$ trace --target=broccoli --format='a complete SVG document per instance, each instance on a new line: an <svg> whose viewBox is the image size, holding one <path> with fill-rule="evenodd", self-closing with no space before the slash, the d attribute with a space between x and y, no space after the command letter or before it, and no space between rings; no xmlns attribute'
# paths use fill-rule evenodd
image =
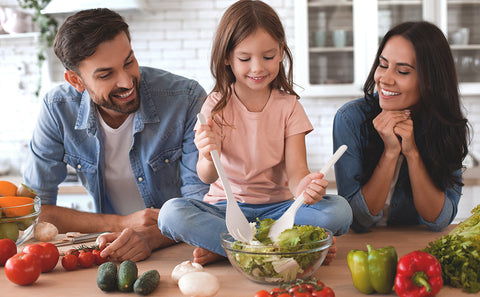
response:
<svg viewBox="0 0 480 297"><path fill-rule="evenodd" d="M441 265L442 269L442 276L445 284L461 288L465 291L471 293L475 293L480 291L480 205L478 205L471 211L472 215L453 229L449 234L445 235L433 242L430 242L428 247L423 250L428 252L437 258Z"/></svg>

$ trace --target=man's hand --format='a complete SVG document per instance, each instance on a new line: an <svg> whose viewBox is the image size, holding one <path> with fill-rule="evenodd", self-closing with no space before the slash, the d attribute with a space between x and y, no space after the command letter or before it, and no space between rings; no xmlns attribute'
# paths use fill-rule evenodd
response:
<svg viewBox="0 0 480 297"><path fill-rule="evenodd" d="M125 229L125 228L146 227L153 225L157 226L158 216L160 209L150 208L146 208L146 209L138 211L126 216L120 217L121 230ZM119 231L118 229L114 231Z"/></svg>
<svg viewBox="0 0 480 297"><path fill-rule="evenodd" d="M154 249L167 246L176 242L162 235L156 224L148 227L126 228L122 232L106 233L98 237L96 243L101 248L105 247L101 254L102 257L109 257L114 260L119 261L130 260L135 262L143 260L149 257Z"/></svg>

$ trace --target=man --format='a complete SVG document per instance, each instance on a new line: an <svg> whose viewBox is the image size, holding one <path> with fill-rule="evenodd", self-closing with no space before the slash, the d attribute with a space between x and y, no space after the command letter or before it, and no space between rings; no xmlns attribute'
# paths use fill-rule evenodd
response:
<svg viewBox="0 0 480 297"><path fill-rule="evenodd" d="M97 240L102 247L110 243L101 254L120 260L129 259L135 261L147 258L153 249L171 245L173 241L162 235L157 224L159 208L170 198L183 196L201 199L209 187L199 180L196 171L198 153L193 141L196 117L207 94L197 82L158 69L139 67L131 46L128 26L120 15L108 9L93 9L79 12L68 18L58 31L54 44L54 52L66 68L65 77L67 83L52 90L45 97L31 141L29 159L24 175L25 183L35 189L42 200L41 221L48 221L56 225L60 232L78 231L84 233L112 231ZM97 213L89 213L56 206L58 186L66 177L68 164L75 168L84 187L94 199Z"/></svg>

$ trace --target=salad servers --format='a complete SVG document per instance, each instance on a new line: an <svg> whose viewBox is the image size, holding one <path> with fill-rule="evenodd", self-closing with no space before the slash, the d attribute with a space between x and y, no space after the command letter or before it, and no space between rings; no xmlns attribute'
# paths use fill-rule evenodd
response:
<svg viewBox="0 0 480 297"><path fill-rule="evenodd" d="M221 182L223 186L227 199L226 216L226 225L229 232L235 240L249 243L253 239L254 235L252 228L242 211L238 205L235 199L229 182L225 172L223 166L220 161L219 155L217 150L210 151L213 161ZM202 125L206 125L206 120L205 116L201 112L197 116L199 121Z"/></svg>
<svg viewBox="0 0 480 297"><path fill-rule="evenodd" d="M285 230L293 228L295 216L298 209L304 202L304 192L302 192L285 212L271 227L269 231L269 236L273 242L278 242L278 238L281 233ZM341 145L337 150L330 159L324 166L320 171L325 177L326 174L347 149L347 145Z"/></svg>

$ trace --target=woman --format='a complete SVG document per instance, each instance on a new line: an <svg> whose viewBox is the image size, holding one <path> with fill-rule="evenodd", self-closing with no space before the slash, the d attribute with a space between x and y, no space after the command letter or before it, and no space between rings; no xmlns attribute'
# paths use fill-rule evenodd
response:
<svg viewBox="0 0 480 297"><path fill-rule="evenodd" d="M364 87L364 97L347 103L336 112L333 129L334 149L346 143L348 150L335 166L336 181L339 195L346 197L352 207L354 218L351 228L358 232L364 232L374 225L426 225L429 229L438 231L449 225L456 215L462 187L462 162L468 152L469 125L461 110L457 78L451 51L443 33L433 24L424 21L402 23L391 29L382 40L373 65Z"/></svg>

